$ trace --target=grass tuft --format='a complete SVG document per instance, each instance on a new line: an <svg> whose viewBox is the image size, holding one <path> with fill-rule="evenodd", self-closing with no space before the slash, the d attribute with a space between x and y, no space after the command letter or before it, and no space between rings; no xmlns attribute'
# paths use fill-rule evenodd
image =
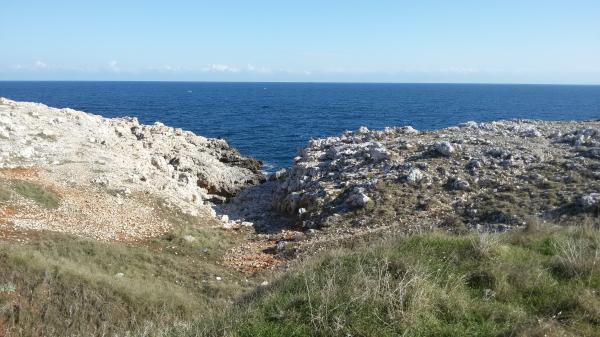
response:
<svg viewBox="0 0 600 337"><path fill-rule="evenodd" d="M6 202L12 199L12 192L8 189L1 185L0 186L0 202Z"/></svg>
<svg viewBox="0 0 600 337"><path fill-rule="evenodd" d="M20 180L14 180L12 183L12 187L15 192L20 195L35 202L41 206L46 208L53 209L58 208L60 204L60 196L51 190L43 186L26 181Z"/></svg>

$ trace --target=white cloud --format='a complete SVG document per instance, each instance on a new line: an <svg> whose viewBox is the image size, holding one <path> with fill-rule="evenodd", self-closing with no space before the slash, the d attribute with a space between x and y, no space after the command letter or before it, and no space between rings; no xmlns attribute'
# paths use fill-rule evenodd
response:
<svg viewBox="0 0 600 337"><path fill-rule="evenodd" d="M258 67L251 64L248 64L246 68L247 71L250 72L264 74L268 74L272 73L272 69L271 68L262 66Z"/></svg>
<svg viewBox="0 0 600 337"><path fill-rule="evenodd" d="M308 70L289 69L281 68L274 71L277 72L275 73L294 75L300 75L309 76L313 74L313 72Z"/></svg>
<svg viewBox="0 0 600 337"><path fill-rule="evenodd" d="M39 60L35 61L34 66L34 67L39 69L43 69L47 68L47 64L45 62Z"/></svg>
<svg viewBox="0 0 600 337"><path fill-rule="evenodd" d="M144 68L143 71L148 72L169 73L175 73L185 71L190 71L187 69L185 69L178 66L173 66L166 64L168 65L156 66L152 66Z"/></svg>
<svg viewBox="0 0 600 337"><path fill-rule="evenodd" d="M162 67L159 69L165 72L174 72L179 71L179 67L174 67L170 65L166 65Z"/></svg>
<svg viewBox="0 0 600 337"><path fill-rule="evenodd" d="M202 71L207 72L217 72L232 73L236 73L240 72L240 69L236 67L231 66L222 64L212 64L207 67L203 68Z"/></svg>

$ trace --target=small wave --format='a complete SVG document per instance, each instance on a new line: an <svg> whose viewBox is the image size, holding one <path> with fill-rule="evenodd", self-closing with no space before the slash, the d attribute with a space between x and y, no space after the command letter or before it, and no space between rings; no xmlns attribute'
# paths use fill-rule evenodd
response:
<svg viewBox="0 0 600 337"><path fill-rule="evenodd" d="M262 167L261 168L261 172L266 175L268 175L277 171L278 167L275 166L275 165L267 163L263 163Z"/></svg>

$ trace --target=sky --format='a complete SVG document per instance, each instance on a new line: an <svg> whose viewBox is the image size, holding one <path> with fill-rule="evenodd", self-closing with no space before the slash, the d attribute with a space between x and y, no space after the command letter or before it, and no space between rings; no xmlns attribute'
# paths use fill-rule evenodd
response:
<svg viewBox="0 0 600 337"><path fill-rule="evenodd" d="M0 0L0 80L148 80L171 81L251 81L465 83L545 83L600 84L600 1L476 0L365 1L311 0L195 1L173 0L166 1L114 0L90 1L36 0Z"/></svg>

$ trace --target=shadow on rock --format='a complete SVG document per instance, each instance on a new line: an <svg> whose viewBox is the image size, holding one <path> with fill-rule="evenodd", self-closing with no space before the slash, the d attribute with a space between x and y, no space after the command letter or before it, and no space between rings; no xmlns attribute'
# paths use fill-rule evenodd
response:
<svg viewBox="0 0 600 337"><path fill-rule="evenodd" d="M272 197L277 184L273 180L262 184L246 188L228 202L214 207L215 210L219 216L226 215L229 222L248 223L253 223L256 232L260 234L274 234L286 229L289 229L294 226L296 220L292 217L286 216L276 211L272 206Z"/></svg>

